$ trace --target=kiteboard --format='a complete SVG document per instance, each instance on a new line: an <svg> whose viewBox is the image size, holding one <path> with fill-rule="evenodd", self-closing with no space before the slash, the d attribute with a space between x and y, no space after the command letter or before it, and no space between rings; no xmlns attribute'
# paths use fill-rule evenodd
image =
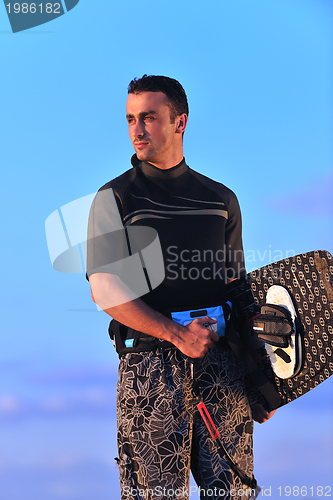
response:
<svg viewBox="0 0 333 500"><path fill-rule="evenodd" d="M249 273L248 277L255 300L260 308L262 314L254 319L253 327L245 340L249 352L278 395L279 402L270 405L271 409L282 406L300 397L330 377L333 373L333 258L330 252L319 250L280 260Z"/></svg>

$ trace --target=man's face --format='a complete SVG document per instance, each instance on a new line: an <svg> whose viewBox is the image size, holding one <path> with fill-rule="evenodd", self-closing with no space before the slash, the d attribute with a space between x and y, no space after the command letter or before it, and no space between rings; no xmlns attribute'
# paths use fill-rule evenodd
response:
<svg viewBox="0 0 333 500"><path fill-rule="evenodd" d="M147 161L153 164L159 165L174 157L177 153L182 145L182 132L179 131L179 117L176 117L175 122L171 124L170 111L167 98L163 92L143 92L139 94L129 94L127 99L126 116L129 126L129 134L139 160Z"/></svg>

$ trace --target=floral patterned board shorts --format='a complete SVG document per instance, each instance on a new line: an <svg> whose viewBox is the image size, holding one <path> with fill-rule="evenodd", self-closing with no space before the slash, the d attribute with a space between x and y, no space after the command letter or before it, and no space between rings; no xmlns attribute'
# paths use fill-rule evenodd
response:
<svg viewBox="0 0 333 500"><path fill-rule="evenodd" d="M193 396L190 361L177 348L159 348L149 352L125 354L120 360L117 396L118 420L118 460L122 500L171 500L189 498L189 480L190 468L198 486L197 490L202 499L244 499L254 498L253 490L243 485L238 475L234 474L220 450L211 437L198 410ZM245 372L238 360L230 349L217 344L206 354L196 375L205 404L221 436L224 446L233 459L247 475L252 476L253 468L252 438L253 424L248 395L250 393Z"/></svg>

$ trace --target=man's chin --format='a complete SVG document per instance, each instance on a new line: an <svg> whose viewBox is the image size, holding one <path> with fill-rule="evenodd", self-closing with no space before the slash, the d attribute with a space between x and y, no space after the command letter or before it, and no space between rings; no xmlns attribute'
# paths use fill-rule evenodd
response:
<svg viewBox="0 0 333 500"><path fill-rule="evenodd" d="M153 160L152 155L151 156L148 152L137 150L139 151L136 151L137 158L141 161L145 161L150 162Z"/></svg>

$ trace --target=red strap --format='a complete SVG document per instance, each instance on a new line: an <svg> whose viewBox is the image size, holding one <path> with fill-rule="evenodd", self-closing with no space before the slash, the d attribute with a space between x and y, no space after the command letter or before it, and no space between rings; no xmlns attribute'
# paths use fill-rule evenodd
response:
<svg viewBox="0 0 333 500"><path fill-rule="evenodd" d="M197 405L198 409L205 423L205 424L209 431L213 439L214 440L220 437L220 435L213 422L204 403L202 402Z"/></svg>

